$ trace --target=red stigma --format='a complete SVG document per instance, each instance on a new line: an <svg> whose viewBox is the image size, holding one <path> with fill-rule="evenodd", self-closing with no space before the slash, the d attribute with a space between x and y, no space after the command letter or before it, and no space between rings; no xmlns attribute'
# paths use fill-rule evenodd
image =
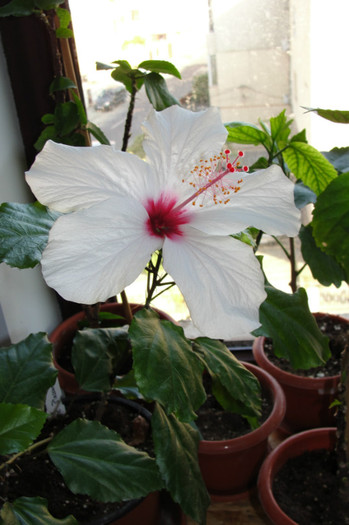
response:
<svg viewBox="0 0 349 525"><path fill-rule="evenodd" d="M190 219L189 213L183 208L175 208L176 203L176 199L165 195L161 195L158 200L149 199L146 203L145 207L148 214L148 218L146 221L146 227L147 231L150 235L162 238L166 237L173 239L183 235L183 231L180 226L188 223Z"/></svg>

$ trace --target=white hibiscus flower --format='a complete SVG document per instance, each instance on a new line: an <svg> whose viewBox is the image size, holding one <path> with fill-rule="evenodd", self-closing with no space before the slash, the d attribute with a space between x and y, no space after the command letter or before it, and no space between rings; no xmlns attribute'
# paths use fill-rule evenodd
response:
<svg viewBox="0 0 349 525"><path fill-rule="evenodd" d="M215 108L195 113L173 105L161 112L152 111L144 126L146 136L144 146L148 162L109 146L74 147L48 142L27 174L26 179L37 199L51 209L66 213L59 218L51 229L48 244L42 255L42 270L46 282L67 300L89 305L104 300L119 293L136 279L145 267L154 251L162 249L164 267L179 287L187 303L193 323L204 336L228 339L241 332L249 332L259 326L258 310L265 297L263 277L257 260L251 247L229 236L252 225L270 234L296 236L300 225L300 214L294 204L293 185L277 165L251 174L237 170L238 160L230 162L227 151L221 152L227 133Z"/></svg>

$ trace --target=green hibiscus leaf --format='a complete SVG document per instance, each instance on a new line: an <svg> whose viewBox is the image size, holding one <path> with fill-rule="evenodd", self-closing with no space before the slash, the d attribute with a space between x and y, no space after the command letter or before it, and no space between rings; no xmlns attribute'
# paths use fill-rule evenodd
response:
<svg viewBox="0 0 349 525"><path fill-rule="evenodd" d="M1 509L0 513L1 523L8 525L78 525L78 523L74 517L70 515L62 519L58 519L52 516L49 512L46 499L39 497L21 497L12 502L6 502Z"/></svg>
<svg viewBox="0 0 349 525"><path fill-rule="evenodd" d="M176 77L181 79L181 75L175 66L171 63L167 61L159 60L147 60L149 61L144 61L138 65L138 68L147 70L152 72L159 73L168 74Z"/></svg>
<svg viewBox="0 0 349 525"><path fill-rule="evenodd" d="M349 171L349 146L344 148L334 148L328 152L322 152L323 154L335 168L339 172L344 173Z"/></svg>
<svg viewBox="0 0 349 525"><path fill-rule="evenodd" d="M314 112L325 119L337 123L349 123L349 111L337 110L324 109L318 108L303 108L306 109L310 112Z"/></svg>
<svg viewBox="0 0 349 525"><path fill-rule="evenodd" d="M179 503L184 512L199 523L204 523L207 509L210 503L206 487L203 481L198 463L198 456L199 434L187 423L182 423L172 414L168 416L158 403L156 405L152 417L152 432L157 463L167 488L175 502Z"/></svg>
<svg viewBox="0 0 349 525"><path fill-rule="evenodd" d="M326 189L318 198L316 205L313 212L313 234L317 245L327 254L333 256L346 272L346 280L349 281L349 199L349 173L339 175Z"/></svg>
<svg viewBox="0 0 349 525"><path fill-rule="evenodd" d="M0 401L13 404L22 403L24 399L27 404L36 408L43 409L47 391L55 382L57 375L57 371L52 363L52 345L49 341L45 333L30 334L26 339L18 343L8 347L0 349Z"/></svg>
<svg viewBox="0 0 349 525"><path fill-rule="evenodd" d="M341 286L341 282L346 280L346 275L344 270L337 262L334 257L326 254L317 246L312 233L312 227L310 223L307 227L302 226L299 235L301 242L301 250L304 261L308 264L314 278L320 282L323 286L329 286L333 284L337 287Z"/></svg>
<svg viewBox="0 0 349 525"><path fill-rule="evenodd" d="M4 262L10 266L20 268L31 268L40 262L42 252L46 246L48 239L49 232L53 224L60 214L49 210L45 207L37 203L33 204L3 203L0 207L0 235L1 239L0 248L0 262Z"/></svg>
<svg viewBox="0 0 349 525"><path fill-rule="evenodd" d="M274 353L279 357L283 357L290 361L293 368L298 369L306 369L322 365L330 356L329 344L328 340L320 331L314 318L309 309L306 291L302 288L293 294L288 294L275 288L268 284L265 288L267 293L267 298L260 307L260 317L261 327L254 331L254 336L264 336L272 338Z"/></svg>
<svg viewBox="0 0 349 525"><path fill-rule="evenodd" d="M194 340L194 350L200 354L207 370L213 379L213 394L225 410L236 412L246 416L256 416L260 415L261 403L261 394L259 382L256 377L241 364L222 342L201 337Z"/></svg>
<svg viewBox="0 0 349 525"><path fill-rule="evenodd" d="M315 203L317 198L315 193L301 181L299 180L295 183L294 190L294 197L297 208L301 209L305 206L310 203Z"/></svg>
<svg viewBox="0 0 349 525"><path fill-rule="evenodd" d="M48 452L52 461L61 472L68 487L74 494L86 494L98 501L104 502L113 501L122 501L145 496L150 492L161 489L163 485L155 460L151 458L144 452L139 451L123 442L118 434L97 422L79 419L71 423L52 440L48 447Z"/></svg>
<svg viewBox="0 0 349 525"><path fill-rule="evenodd" d="M56 14L59 20L60 25L56 30L56 37L59 38L71 38L73 35L73 31L68 27L71 21L71 17L70 12L68 9L58 7L57 9L56 7Z"/></svg>
<svg viewBox="0 0 349 525"><path fill-rule="evenodd" d="M335 169L327 159L317 150L307 143L301 142L295 142L291 141L282 153L282 155L290 170L295 175L297 179L301 179L305 185L315 192L316 195L319 195L333 179L337 177L337 173ZM278 145L282 148L282 142Z"/></svg>
<svg viewBox="0 0 349 525"><path fill-rule="evenodd" d="M270 143L270 136L264 131L253 125L235 122L233 122L226 125L228 132L227 142L242 144L264 145Z"/></svg>
<svg viewBox="0 0 349 525"><path fill-rule="evenodd" d="M270 124L271 136L273 140L277 143L281 141L287 142L291 130L290 125L292 122L292 120L287 120L286 115L286 110L283 110L278 116L270 118Z"/></svg>
<svg viewBox="0 0 349 525"><path fill-rule="evenodd" d="M24 451L38 436L47 417L46 413L42 411L26 405L20 404L0 403L0 418L1 422L0 433L0 454L5 455Z"/></svg>
<svg viewBox="0 0 349 525"><path fill-rule="evenodd" d="M134 317L129 330L133 354L135 376L139 389L145 398L153 399L166 407L167 414L173 412L184 422L192 421L196 416L195 412L202 404L206 397L202 382L203 367L192 349L191 343L186 339L182 328L169 321L160 320L157 314L149 309L141 309Z"/></svg>
<svg viewBox="0 0 349 525"><path fill-rule="evenodd" d="M151 73L147 74L144 78L144 82L147 95L149 100L153 106L158 112L164 109L173 105L180 105L179 101L169 92L167 87L166 82L162 76L157 73Z"/></svg>
<svg viewBox="0 0 349 525"><path fill-rule="evenodd" d="M106 391L110 390L115 375L118 368L120 369L130 355L130 345L128 335L124 328L101 328L99 329L88 329L77 332L73 342L72 355L72 362L75 372L76 378L81 388L88 391Z"/></svg>

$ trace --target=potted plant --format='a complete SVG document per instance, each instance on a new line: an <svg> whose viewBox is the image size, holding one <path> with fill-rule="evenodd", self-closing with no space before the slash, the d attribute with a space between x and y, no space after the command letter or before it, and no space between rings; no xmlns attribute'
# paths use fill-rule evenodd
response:
<svg viewBox="0 0 349 525"><path fill-rule="evenodd" d="M259 485L260 498L267 513L275 524L306 523L319 523L321 519L325 523L345 523L348 516L349 487L348 483L349 463L348 447L349 437L349 427L347 413L349 385L349 360L348 356L349 340L347 332L341 358L340 382L336 397L336 427L310 430L292 436L279 445L265 462L260 472ZM348 172L340 173L318 197L314 207L311 226L316 244L324 252L334 257L343 270L346 283L349 278L348 258L349 251L345 233L347 222L347 198L349 186ZM310 489L301 483L301 479L308 476L299 476L301 466L309 456L312 463L312 477L310 485L316 485L317 508L321 509L322 516L317 515L311 508L304 517L299 517L296 510L287 505L281 487L286 472L290 472L292 477L297 476L299 492L305 493ZM348 112L317 109L317 114L338 122L349 122ZM329 469L333 481L316 484L315 465L318 461L321 465L319 475L324 480ZM286 489L293 502L298 499L289 481ZM337 160L345 153L336 151L335 156ZM310 456L310 451L319 449L319 454ZM308 504L302 499L303 509ZM329 487L333 488L332 493Z"/></svg>
<svg viewBox="0 0 349 525"><path fill-rule="evenodd" d="M67 300L85 305L93 327L78 332L74 368L80 387L85 391L109 392L114 387L125 395L131 393L152 406L151 426L155 457L151 462L157 487L165 488L183 511L199 523L204 523L209 497L200 473L198 458L199 434L193 427L196 411L204 402L203 374L204 370L214 379L218 398L223 407L240 413L251 419L259 416L260 386L255 376L233 357L221 341L242 332L250 332L259 325L259 307L265 296L263 275L252 248L242 231L252 225L274 234L297 235L300 213L294 205L293 185L277 166L247 174L248 169L241 165L242 152L231 159L225 144L227 133L215 109L194 113L183 109L164 91L158 72L173 73L173 66L159 61L144 63L134 70L126 61L118 61L111 71L115 79L123 81L132 98L144 82L154 96L154 84L158 85L162 111L151 111L145 125L144 149L148 159L147 163L124 150L119 151L106 144L96 147L75 147L48 140L27 174L27 182L39 202L30 205L4 204L0 208L1 260L12 266L23 268L40 263L46 283ZM164 284L161 268L173 278L185 297L198 337L188 341L181 327L160 317L148 306L156 288ZM118 294L122 295L128 329L100 328L98 314L101 304ZM145 308L132 316L123 289L134 280L144 268L152 276ZM115 366L131 356L132 369L114 385ZM132 114L132 107L125 126L127 144ZM154 485L145 483L141 493L153 492ZM25 252L18 250L20 240L25 240ZM265 201L272 212L266 212Z"/></svg>
<svg viewBox="0 0 349 525"><path fill-rule="evenodd" d="M341 325L344 341L348 320L327 314L327 322L322 314L315 315L315 320L324 320L321 332L308 312L306 291L298 286L300 273L308 266L321 285L328 286L332 283L338 287L346 278L342 264L335 258L333 250L325 252L316 244L312 223L301 227L298 240L305 263L299 268L296 258L295 238L287 238L288 245L279 239L275 238L290 263L290 288L294 294L288 294L274 288L266 281L267 299L261 307L260 314L261 327L253 333L258 336L253 345L253 355L257 363L275 377L283 387L287 401L286 416L281 428L286 434L312 427L334 425L333 410L329 408L336 395L340 371L339 356L343 348L343 342L338 343L337 331ZM279 165L286 175L295 181L294 190L296 204L301 208L307 205L313 205L321 193L337 176L337 167L343 164L345 152L335 151L336 165L330 163L331 155L323 154L307 143L305 130L291 136L292 120L288 120L283 110L278 116L270 119L269 126L261 121L259 127L247 124L231 123L229 127L229 138L232 142L253 144L265 148L266 155L259 158L252 168ZM263 232L256 232L256 254L260 245ZM311 357L313 349L326 368L319 367L319 362ZM332 324L336 328L331 337L329 328ZM264 350L268 343L268 351Z"/></svg>
<svg viewBox="0 0 349 525"><path fill-rule="evenodd" d="M93 523L127 523L132 523L140 511L146 524L157 525L159 514L159 490L162 484L154 460L148 454L125 443L120 434L100 422L105 418L113 428L117 420L116 412L112 411L113 419L106 411L106 397L94 402L97 407L94 419L85 416L86 401L83 408L73 415L71 407L64 407L59 399L49 415L44 409L47 391L55 381L57 374L52 362L52 346L44 333L30 334L25 340L10 347L1 349L1 403L0 488L2 503L0 514L3 523L32 523L38 515L48 523L78 523L76 518ZM132 425L137 416L150 423L150 412L144 417L144 411L136 404L132 404L133 416L126 425ZM126 500L134 500L120 507L109 502ZM68 514L70 508L74 509L74 516ZM122 419L117 425L125 424L126 419ZM127 472L123 469L126 462L128 467ZM145 499L148 492L154 492ZM60 415L53 413L58 410Z"/></svg>

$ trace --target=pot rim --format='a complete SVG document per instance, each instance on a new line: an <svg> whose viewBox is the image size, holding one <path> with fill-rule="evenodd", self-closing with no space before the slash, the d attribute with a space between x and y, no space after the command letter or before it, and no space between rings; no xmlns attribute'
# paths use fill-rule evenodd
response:
<svg viewBox="0 0 349 525"><path fill-rule="evenodd" d="M263 463L259 472L257 483L258 493L263 509L272 521L284 525L297 525L279 506L273 494L272 489L273 480L276 474L289 458L298 456L309 449L310 444L313 444L312 450L327 448L331 448L335 446L336 438L336 427L324 427L322 428L310 429L291 436L287 438L276 447L266 458Z"/></svg>
<svg viewBox="0 0 349 525"><path fill-rule="evenodd" d="M269 372L281 380L284 384L292 386L301 386L302 388L311 390L324 388L326 384L326 390L331 386L335 389L340 378L340 374L332 376L313 378L315 377L308 377L299 375L285 371L273 364L268 358L264 350L264 345L266 338L265 336L259 336L254 340L252 349L255 360Z"/></svg>
<svg viewBox="0 0 349 525"><path fill-rule="evenodd" d="M271 432L279 426L284 417L286 410L286 400L282 388L276 380L267 372L261 368L249 362L243 362L244 366L257 376L262 385L270 390L274 404L271 412L268 418L256 429L248 433L238 437L226 440L215 441L201 440L199 444L199 453L212 455L212 447L214 443L215 453L220 454L226 454L233 451L237 451L251 447L256 445L267 439Z"/></svg>

